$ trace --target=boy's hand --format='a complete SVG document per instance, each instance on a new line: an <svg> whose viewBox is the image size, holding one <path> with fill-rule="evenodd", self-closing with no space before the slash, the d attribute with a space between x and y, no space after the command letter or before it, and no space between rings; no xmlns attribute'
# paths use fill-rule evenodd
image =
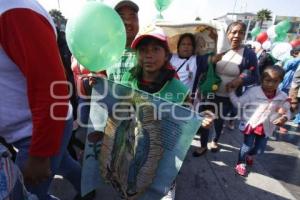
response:
<svg viewBox="0 0 300 200"><path fill-rule="evenodd" d="M241 84L242 86L243 80L239 77L235 79L226 84L225 89L226 87L226 91L229 91L236 90Z"/></svg>
<svg viewBox="0 0 300 200"><path fill-rule="evenodd" d="M276 119L272 122L273 124L279 126L283 126L287 120L288 120L286 116L282 116Z"/></svg>
<svg viewBox="0 0 300 200"><path fill-rule="evenodd" d="M51 175L50 162L50 158L47 157L43 158L44 157L29 156L29 157L24 167L23 172L24 180L26 183L27 184L32 185L36 185L43 181L47 180Z"/></svg>

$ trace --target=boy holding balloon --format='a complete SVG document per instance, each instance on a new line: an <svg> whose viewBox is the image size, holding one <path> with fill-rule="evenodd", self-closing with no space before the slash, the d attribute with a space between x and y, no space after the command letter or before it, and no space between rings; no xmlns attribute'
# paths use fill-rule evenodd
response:
<svg viewBox="0 0 300 200"><path fill-rule="evenodd" d="M138 13L139 9L138 5L133 2L134 1L123 0L116 4L114 8L116 11L120 16L124 24L126 32L126 44L125 49L120 60L115 64L111 66L107 70L108 78L113 81L116 82L120 82L124 73L133 67L136 63L136 55L134 50L132 50L130 46L135 37L139 30L139 22Z"/></svg>
<svg viewBox="0 0 300 200"><path fill-rule="evenodd" d="M116 16L100 16L104 19L98 19L101 30L93 26L91 22L82 23L76 18L72 19L72 22L67 25L67 37L69 46L71 46L71 51L73 52L75 57L72 57L72 68L78 92L79 114L77 122L82 126L86 126L88 122L89 110L89 103L90 99L85 96L90 96L92 86L95 82L94 76L106 76L111 80L115 82L120 82L124 73L135 65L136 61L136 56L135 51L130 48L130 45L134 39L139 29L139 23L138 14L139 8L137 4L132 1L122 0L115 5L114 9L122 20L117 20ZM80 44L72 41L76 41L76 31L72 32L70 30L82 30L83 27L86 33L91 33L91 35L86 37L86 42L92 43L96 41L102 53L102 58L96 55L98 61L92 59L94 54L89 54L85 56L92 62L85 62L85 59L81 60L76 51L72 51L74 48ZM108 8L96 2L92 2L90 6L86 4L86 6L78 18L90 18L100 11ZM117 57L118 52L123 51L121 49L123 42L127 45L121 56L121 58L111 65L108 61L110 57ZM111 38L108 32L114 33L114 41L109 40L109 50L99 45L110 38ZM114 27L105 27L106 23L101 23L101 21L109 21L117 26ZM125 39L125 35L122 31L121 22L123 22L125 28L124 33L126 30L126 42ZM103 72L93 73L90 71L101 71ZM112 45L116 42L119 42L118 45ZM106 30L106 34L104 34L102 29ZM105 63L108 63L109 67L105 66ZM80 48L83 50L81 51L86 51L87 49ZM79 60L75 59L76 56ZM106 72L101 70L106 70Z"/></svg>

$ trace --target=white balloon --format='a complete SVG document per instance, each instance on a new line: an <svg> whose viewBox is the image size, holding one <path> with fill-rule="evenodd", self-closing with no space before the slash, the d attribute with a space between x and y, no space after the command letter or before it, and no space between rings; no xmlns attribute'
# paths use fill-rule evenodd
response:
<svg viewBox="0 0 300 200"><path fill-rule="evenodd" d="M265 50L269 50L270 49L272 44L270 40L266 40L262 45L262 48Z"/></svg>
<svg viewBox="0 0 300 200"><path fill-rule="evenodd" d="M247 45L251 45L251 47L254 41L249 40L244 43Z"/></svg>
<svg viewBox="0 0 300 200"><path fill-rule="evenodd" d="M258 50L262 47L261 43L256 41L255 40L252 44L255 49Z"/></svg>
<svg viewBox="0 0 300 200"><path fill-rule="evenodd" d="M272 26L268 28L266 32L267 32L268 36L270 39L274 39L277 35L275 31L275 25L272 25Z"/></svg>
<svg viewBox="0 0 300 200"><path fill-rule="evenodd" d="M290 52L292 49L292 48L291 44L290 44L286 42L277 42L279 43L274 43L272 46L272 48L271 53L274 58L281 61L285 60L286 58L290 56Z"/></svg>

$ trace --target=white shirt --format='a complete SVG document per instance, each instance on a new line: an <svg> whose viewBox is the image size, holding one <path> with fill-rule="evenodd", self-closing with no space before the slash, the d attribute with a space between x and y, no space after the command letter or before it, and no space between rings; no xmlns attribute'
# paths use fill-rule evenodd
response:
<svg viewBox="0 0 300 200"><path fill-rule="evenodd" d="M241 63L243 58L244 48L242 48L237 51L231 50L227 52L219 62L217 62L216 68L216 72L220 77L222 81L216 93L217 96L225 97L229 97L229 95L226 91L225 87L227 83L228 83L239 76L240 72L239 66Z"/></svg>
<svg viewBox="0 0 300 200"><path fill-rule="evenodd" d="M187 61L185 58L180 58L177 54L173 54L173 55L170 61L171 64L175 69L176 70L181 82L188 87L190 92L192 91L193 85L195 80L195 76L197 68L196 57L195 55L191 56ZM178 69L183 63L183 65L178 71Z"/></svg>

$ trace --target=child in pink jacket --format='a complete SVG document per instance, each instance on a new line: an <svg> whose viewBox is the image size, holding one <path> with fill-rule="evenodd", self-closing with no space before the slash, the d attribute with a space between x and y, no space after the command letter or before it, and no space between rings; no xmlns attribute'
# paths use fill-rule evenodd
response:
<svg viewBox="0 0 300 200"><path fill-rule="evenodd" d="M263 153L266 146L268 137L271 136L277 125L278 126L282 126L290 117L290 104L288 100L288 96L282 91L278 90L278 86L283 79L284 75L284 70L278 66L269 66L264 69L261 78L261 85L253 87L246 91L242 96L238 97L235 94L232 88L227 88L230 92L230 98L234 106L243 108L243 119L246 123L242 131L244 134L244 142L239 152L238 162L235 168L236 172L241 176L245 176L247 172L246 169L246 165L253 165L253 158L252 156L258 153Z"/></svg>

